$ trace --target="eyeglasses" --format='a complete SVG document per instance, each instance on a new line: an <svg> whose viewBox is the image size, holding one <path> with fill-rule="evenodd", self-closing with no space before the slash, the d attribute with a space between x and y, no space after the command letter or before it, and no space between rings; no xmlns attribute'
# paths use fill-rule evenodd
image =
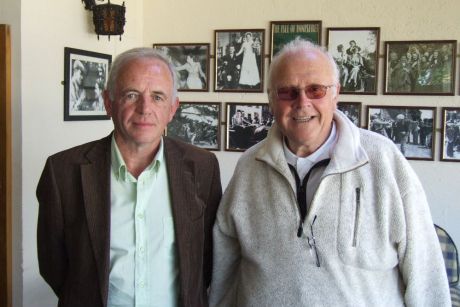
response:
<svg viewBox="0 0 460 307"><path fill-rule="evenodd" d="M307 236L308 243L310 248L310 253L313 257L312 252L313 248L315 253L316 259L316 263L317 267L320 267L320 262L317 250L315 238L313 231L313 226L316 220L317 216L315 215L311 224L310 223L310 227L311 237Z"/></svg>
<svg viewBox="0 0 460 307"><path fill-rule="evenodd" d="M303 90L309 99L320 99L324 97L327 93L327 89L332 87L336 85L327 85L314 84L306 86L304 89L300 88L291 86L285 87L281 87L276 90L276 94L279 100L292 101L297 99L300 95L300 91Z"/></svg>

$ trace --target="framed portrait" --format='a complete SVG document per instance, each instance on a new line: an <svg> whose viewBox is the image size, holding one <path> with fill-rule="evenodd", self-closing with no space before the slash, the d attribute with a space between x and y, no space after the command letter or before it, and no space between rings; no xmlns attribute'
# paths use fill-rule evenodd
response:
<svg viewBox="0 0 460 307"><path fill-rule="evenodd" d="M434 160L435 131L436 115L435 107L420 107L398 106L367 106L368 115L367 122L367 129L383 135L391 139L401 151L404 156L408 159L417 160Z"/></svg>
<svg viewBox="0 0 460 307"><path fill-rule="evenodd" d="M263 140L267 135L268 131L274 122L274 118L269 110L269 105L266 103L252 103L248 104L244 103L234 103L230 102L226 104L226 133L225 150L230 151L243 151Z"/></svg>
<svg viewBox="0 0 460 307"><path fill-rule="evenodd" d="M220 102L180 102L180 105L173 118L166 128L166 135L172 137L177 138L185 142L199 147L204 149L213 150L220 150L220 122L221 106Z"/></svg>
<svg viewBox="0 0 460 307"><path fill-rule="evenodd" d="M270 60L282 49L284 45L298 38L310 41L318 45L322 44L321 43L321 37L322 21L270 21Z"/></svg>
<svg viewBox="0 0 460 307"><path fill-rule="evenodd" d="M389 41L385 42L384 94L405 95L454 95L455 87L456 40L445 40L441 41Z"/></svg>
<svg viewBox="0 0 460 307"><path fill-rule="evenodd" d="M187 43L185 44L154 44L153 48L161 50L171 61L176 70L178 78L178 91L203 92L209 91L209 83L210 43Z"/></svg>
<svg viewBox="0 0 460 307"><path fill-rule="evenodd" d="M378 63L380 36L380 28L376 27L368 28L327 28L327 41L328 51L332 54L339 69L339 76L341 87L340 93L344 94L377 95Z"/></svg>
<svg viewBox="0 0 460 307"><path fill-rule="evenodd" d="M64 52L64 121L97 120L109 119L105 109L102 95L108 76L108 72L111 64L112 56L107 54L65 47Z"/></svg>
<svg viewBox="0 0 460 307"><path fill-rule="evenodd" d="M442 131L440 160L443 161L456 162L460 162L460 108L444 107L442 110Z"/></svg>
<svg viewBox="0 0 460 307"><path fill-rule="evenodd" d="M362 104L359 102L338 102L337 107L337 108L345 114L357 127L361 127L361 108Z"/></svg>
<svg viewBox="0 0 460 307"><path fill-rule="evenodd" d="M263 72L264 61L265 29L245 29L243 30L215 30L215 70L214 74L215 78L214 87L214 91L219 92L263 92L263 81L264 77Z"/></svg>

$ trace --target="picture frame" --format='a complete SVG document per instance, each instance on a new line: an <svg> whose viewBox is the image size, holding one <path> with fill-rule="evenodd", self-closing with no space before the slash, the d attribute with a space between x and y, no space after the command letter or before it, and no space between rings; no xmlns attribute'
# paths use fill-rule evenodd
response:
<svg viewBox="0 0 460 307"><path fill-rule="evenodd" d="M321 45L322 21L318 20L306 21L295 20L297 21L270 21L270 62L276 54L282 49L284 45L298 38L310 41L317 45Z"/></svg>
<svg viewBox="0 0 460 307"><path fill-rule="evenodd" d="M332 55L339 69L339 77L341 86L340 93L344 94L377 95L378 81L378 69L380 38L380 27L331 28L327 28L327 48Z"/></svg>
<svg viewBox="0 0 460 307"><path fill-rule="evenodd" d="M179 102L181 103L172 120L167 126L165 135L182 140L183 141L201 148L213 151L220 151L220 146L221 124L220 120L221 116L221 102L185 102Z"/></svg>
<svg viewBox="0 0 460 307"><path fill-rule="evenodd" d="M361 127L361 112L362 106L361 102L341 102L339 101L337 105L337 109L343 112L347 117L349 119L358 127Z"/></svg>
<svg viewBox="0 0 460 307"><path fill-rule="evenodd" d="M99 120L105 120L109 119L105 109L102 95L108 77L108 73L112 59L112 55L90 51L66 47L65 46L64 51L64 121Z"/></svg>
<svg viewBox="0 0 460 307"><path fill-rule="evenodd" d="M441 142L440 151L440 161L449 162L460 162L460 108L450 107L443 107L441 112L442 112Z"/></svg>
<svg viewBox="0 0 460 307"><path fill-rule="evenodd" d="M205 92L209 91L210 54L210 43L166 43L164 44L153 44L153 48L156 49L161 50L171 61L176 70L178 77L178 92Z"/></svg>
<svg viewBox="0 0 460 307"><path fill-rule="evenodd" d="M215 92L263 92L264 78L264 57L265 35L265 29L240 29L236 30L215 30L215 65L214 78L215 76L214 89Z"/></svg>
<svg viewBox="0 0 460 307"><path fill-rule="evenodd" d="M436 112L436 107L402 106L376 106L367 106L367 129L383 135L387 137L393 141L407 159L412 160L425 160L434 161L435 134Z"/></svg>
<svg viewBox="0 0 460 307"><path fill-rule="evenodd" d="M455 82L456 54L457 40L425 40L423 41L389 41L385 42L384 70L384 87L383 94L388 95L426 95L453 96L455 91Z"/></svg>
<svg viewBox="0 0 460 307"><path fill-rule="evenodd" d="M268 103L244 103L228 102L226 105L226 117L225 150L228 151L244 151L252 146L265 139L274 121L274 116L270 113Z"/></svg>

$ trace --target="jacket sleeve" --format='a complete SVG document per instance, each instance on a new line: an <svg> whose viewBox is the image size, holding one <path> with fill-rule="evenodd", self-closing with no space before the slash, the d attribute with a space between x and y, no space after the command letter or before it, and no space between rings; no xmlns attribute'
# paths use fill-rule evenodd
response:
<svg viewBox="0 0 460 307"><path fill-rule="evenodd" d="M36 193L39 204L38 222L37 231L37 242L38 260L40 273L45 280L51 287L59 298L63 286L67 270L68 263L64 240L63 214L61 204L60 195L54 171L52 159L48 158L38 184Z"/></svg>
<svg viewBox="0 0 460 307"><path fill-rule="evenodd" d="M408 186L402 196L405 209L405 219L406 221L405 238L398 247L398 252L400 261L399 265L402 276L406 286L405 297L404 296L406 306L451 306L451 302L446 270L438 238L434 227L426 197L422 187L414 172L409 178L408 182Z"/></svg>

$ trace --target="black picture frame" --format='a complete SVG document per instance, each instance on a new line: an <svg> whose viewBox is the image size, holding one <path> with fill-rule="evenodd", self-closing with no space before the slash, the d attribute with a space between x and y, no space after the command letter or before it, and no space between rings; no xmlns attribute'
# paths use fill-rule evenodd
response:
<svg viewBox="0 0 460 307"><path fill-rule="evenodd" d="M349 102L339 101L337 105L337 108L345 114L350 121L352 121L357 127L361 127L362 102Z"/></svg>
<svg viewBox="0 0 460 307"><path fill-rule="evenodd" d="M161 50L171 61L177 72L178 78L178 91L183 92L205 92L209 91L210 52L210 43L166 43L164 44L153 44L153 48Z"/></svg>
<svg viewBox="0 0 460 307"><path fill-rule="evenodd" d="M214 92L263 92L264 86L264 63L265 29L238 29L236 30L215 30L215 51Z"/></svg>
<svg viewBox="0 0 460 307"><path fill-rule="evenodd" d="M457 40L422 40L420 41L389 41L385 42L384 79L384 84L383 95L426 95L453 96L455 92L455 84L456 54Z"/></svg>
<svg viewBox="0 0 460 307"><path fill-rule="evenodd" d="M331 28L327 28L327 48L332 55L339 68L339 77L341 86L340 93L345 94L373 95L377 95L378 81L378 61L380 41L380 27L369 27Z"/></svg>
<svg viewBox="0 0 460 307"><path fill-rule="evenodd" d="M244 103L228 102L226 105L226 122L225 145L225 151L244 151L252 146L265 139L274 121L274 116L270 113L268 103Z"/></svg>
<svg viewBox="0 0 460 307"><path fill-rule="evenodd" d="M450 107L443 107L441 112L442 112L441 142L440 151L440 161L449 162L460 162L460 108Z"/></svg>
<svg viewBox="0 0 460 307"><path fill-rule="evenodd" d="M406 106L380 106L367 106L367 129L383 135L389 138L398 146L405 157L409 160L423 160L434 161L435 136L436 112L436 107Z"/></svg>
<svg viewBox="0 0 460 307"><path fill-rule="evenodd" d="M221 102L198 102L182 101L172 120L167 126L165 133L165 135L178 139L201 148L213 151L220 151L220 131Z"/></svg>
<svg viewBox="0 0 460 307"><path fill-rule="evenodd" d="M284 45L298 38L310 41L317 45L321 45L322 21L318 20L312 20L310 21L306 20L302 21L298 20L292 21L270 21L270 62L276 54L282 49Z"/></svg>
<svg viewBox="0 0 460 307"><path fill-rule="evenodd" d="M101 120L106 120L110 118L106 113L102 97L102 93L105 87L112 59L112 55L90 51L66 47L64 49L64 121Z"/></svg>

